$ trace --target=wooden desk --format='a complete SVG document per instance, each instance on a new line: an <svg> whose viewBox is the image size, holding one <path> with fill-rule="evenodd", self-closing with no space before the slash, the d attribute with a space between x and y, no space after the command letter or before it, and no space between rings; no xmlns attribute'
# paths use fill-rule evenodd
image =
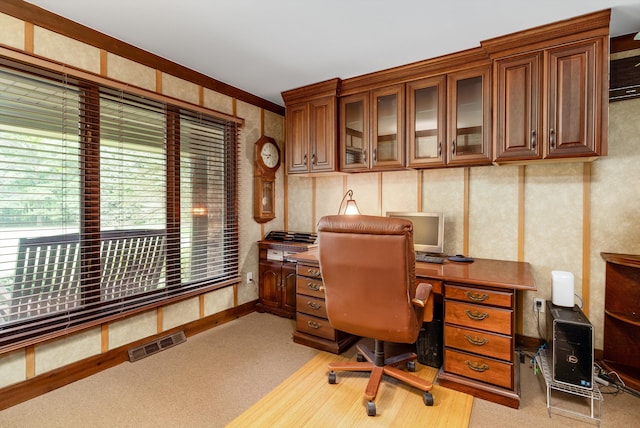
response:
<svg viewBox="0 0 640 428"><path fill-rule="evenodd" d="M529 263L483 259L476 259L472 264L446 261L442 265L416 262L416 276L419 281L427 281L433 285L433 292L442 296L444 315L444 352L443 365L438 375L440 385L517 409L520 401L519 364L515 354L516 290L536 291L535 284ZM355 340L342 332L326 331L329 327L326 315L311 318L304 305L298 305L298 329L294 334L294 341L333 352L340 353ZM310 303L322 303L323 295L317 291L317 283L321 283L317 248L290 257L297 262L298 286L297 291L301 302L313 295L318 300ZM322 337L315 337L314 331L321 331Z"/></svg>

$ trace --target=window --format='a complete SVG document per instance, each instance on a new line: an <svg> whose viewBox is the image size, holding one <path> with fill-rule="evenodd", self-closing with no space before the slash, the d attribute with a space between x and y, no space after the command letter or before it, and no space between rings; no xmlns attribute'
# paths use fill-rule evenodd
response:
<svg viewBox="0 0 640 428"><path fill-rule="evenodd" d="M238 282L237 171L237 123L110 88L3 61L0 70L0 347L22 345L137 311L159 305L169 300Z"/></svg>

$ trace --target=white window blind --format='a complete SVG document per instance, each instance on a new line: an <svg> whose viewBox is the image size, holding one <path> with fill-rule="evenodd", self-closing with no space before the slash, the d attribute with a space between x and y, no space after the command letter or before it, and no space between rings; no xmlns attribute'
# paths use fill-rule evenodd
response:
<svg viewBox="0 0 640 428"><path fill-rule="evenodd" d="M163 304L164 300L181 298L238 281L237 178L237 124L120 91L15 64L0 60L0 283L0 350L35 342Z"/></svg>

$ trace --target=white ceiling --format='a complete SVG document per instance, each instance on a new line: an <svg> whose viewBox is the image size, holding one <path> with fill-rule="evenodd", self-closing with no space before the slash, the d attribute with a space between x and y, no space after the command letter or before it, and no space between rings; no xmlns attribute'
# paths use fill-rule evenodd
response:
<svg viewBox="0 0 640 428"><path fill-rule="evenodd" d="M483 40L609 8L612 8L611 37L640 31L640 0L314 0L27 0L40 7L280 105L282 91L336 77L347 78L475 47Z"/></svg>

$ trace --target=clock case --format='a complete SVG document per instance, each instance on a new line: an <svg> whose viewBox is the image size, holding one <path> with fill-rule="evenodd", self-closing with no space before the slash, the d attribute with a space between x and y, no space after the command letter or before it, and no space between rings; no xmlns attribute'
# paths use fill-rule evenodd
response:
<svg viewBox="0 0 640 428"><path fill-rule="evenodd" d="M261 223L267 222L275 218L276 192L275 174L280 165L281 159L279 146L272 137L263 136L255 143L254 158L254 218L256 222ZM273 144L276 148L278 155L278 160L274 167L270 167L265 164L261 155L262 149L268 143Z"/></svg>

